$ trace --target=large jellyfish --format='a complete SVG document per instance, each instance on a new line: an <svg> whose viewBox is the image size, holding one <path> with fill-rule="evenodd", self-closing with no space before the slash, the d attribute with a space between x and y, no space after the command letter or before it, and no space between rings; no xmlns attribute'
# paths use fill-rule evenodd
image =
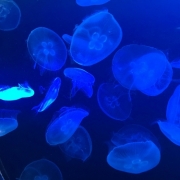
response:
<svg viewBox="0 0 180 180"><path fill-rule="evenodd" d="M0 30L9 31L15 29L19 24L21 16L21 12L17 4L12 0L0 0Z"/></svg>
<svg viewBox="0 0 180 180"><path fill-rule="evenodd" d="M120 85L118 84L104 83L100 85L98 89L97 96L98 103L102 111L108 116L113 119L122 121L127 119L130 115L132 107L132 103L129 97L129 91Z"/></svg>
<svg viewBox="0 0 180 180"><path fill-rule="evenodd" d="M72 98L73 97L74 97L78 90L79 90L83 91L86 96L90 98L93 94L93 89L92 87L95 81L95 79L93 75L82 69L78 68L66 68L64 71L64 75L72 80L72 86L71 93L70 93Z"/></svg>
<svg viewBox="0 0 180 180"><path fill-rule="evenodd" d="M43 27L39 27L35 29L29 34L27 41L27 44L28 50L32 58L35 62L35 66L37 64L41 67L42 73L44 69L52 71L56 71L60 69L65 63L67 56L67 50L65 45L61 38L53 31L47 28Z"/></svg>
<svg viewBox="0 0 180 180"><path fill-rule="evenodd" d="M64 143L72 136L80 124L83 118L84 118L90 114L85 110L81 108L69 107L63 107L59 110L61 111L56 112L54 116L52 121L48 127L45 134L46 138L46 142L51 145L56 145Z"/></svg>
<svg viewBox="0 0 180 180"><path fill-rule="evenodd" d="M62 180L62 174L57 165L50 161L46 159L42 159L40 160L34 161L26 166L20 176L19 180Z"/></svg>
<svg viewBox="0 0 180 180"><path fill-rule="evenodd" d="M115 134L111 140L114 146L112 150L109 153L107 157L107 163L113 168L117 170L122 171L129 173L138 174L149 170L153 168L158 165L161 156L159 148L159 145L155 137L146 129L140 126L136 125L130 125L123 128Z"/></svg>
<svg viewBox="0 0 180 180"><path fill-rule="evenodd" d="M76 0L76 3L80 6L88 6L97 5L101 5L106 3L110 1L111 0Z"/></svg>
<svg viewBox="0 0 180 180"><path fill-rule="evenodd" d="M99 62L106 58L109 55L115 50L120 43L122 38L122 32L121 28L118 23L115 19L112 14L111 14L107 11L103 11L96 13L87 18L78 26L77 27L71 39L68 35L63 36L65 41L67 40L67 43L71 42L70 47L70 54L73 60L77 63L84 66L90 66Z"/></svg>

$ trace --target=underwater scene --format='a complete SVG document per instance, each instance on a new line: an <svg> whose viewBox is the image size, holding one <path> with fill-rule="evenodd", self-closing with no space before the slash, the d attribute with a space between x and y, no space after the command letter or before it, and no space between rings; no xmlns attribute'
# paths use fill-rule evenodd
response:
<svg viewBox="0 0 180 180"><path fill-rule="evenodd" d="M134 180L180 180L179 164L180 160L180 42L180 1L176 0L53 0L0 0L0 180Z"/></svg>

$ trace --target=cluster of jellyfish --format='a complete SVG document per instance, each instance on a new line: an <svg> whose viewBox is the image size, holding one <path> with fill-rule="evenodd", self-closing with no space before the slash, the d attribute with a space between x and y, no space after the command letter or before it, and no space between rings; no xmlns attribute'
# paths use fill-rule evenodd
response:
<svg viewBox="0 0 180 180"><path fill-rule="evenodd" d="M82 91L90 99L93 95L93 85L95 82L95 77L84 69L86 66L92 66L108 57L119 45L122 39L122 29L112 14L106 10L93 14L85 19L75 30L72 36L67 34L62 35L62 38L52 30L45 27L38 27L31 31L27 39L27 47L30 55L34 62L34 68L39 65L41 76L45 70L52 71L58 71L65 65L67 57L67 50L65 42L69 45L69 52L73 61L84 68L74 67L68 67L63 70L64 76L70 79L72 83L72 87L70 91L72 99L78 91ZM172 68L180 68L179 61L170 63L164 53L156 48L144 45L132 44L120 48L116 52L112 60L112 73L117 83L104 83L100 84L97 92L97 102L100 108L108 117L117 121L124 121L131 115L132 106L131 91L137 90L146 95L151 96L156 96L162 93L168 86L172 80L173 72ZM114 169L128 173L137 174L150 170L158 165L161 157L160 146L154 135L147 129L138 125L130 125L124 127L114 134L110 141L109 153L107 155L107 163ZM83 108L71 107L61 107L59 111L55 112L51 122L48 126L45 135L46 142L51 146L58 146L63 153L73 158L81 159L83 161L87 160L92 151L92 141L90 136L86 129L80 125L82 120L88 116L89 112ZM167 121L156 121L160 129L165 136L176 145L180 146L179 106L180 96L180 86L178 86L169 100L166 111ZM24 169L19 179L22 180L32 179L37 180L46 180L51 179L58 180L62 179L62 175L58 167L52 162L45 159L41 159L28 164ZM21 14L20 10L14 1L9 0L0 0L0 29L5 31L14 30L18 25L20 20ZM4 86L0 86L0 100L7 101L14 101L23 98L31 98L35 93L28 83L24 83L14 87ZM37 113L45 111L57 98L61 87L61 77L55 77L52 82L42 101L37 105L31 109ZM0 109L0 136L3 136L15 130L18 126L17 116L21 111ZM97 1L89 0L76 0L76 3L81 6L99 5L107 2L110 0L101 0Z"/></svg>

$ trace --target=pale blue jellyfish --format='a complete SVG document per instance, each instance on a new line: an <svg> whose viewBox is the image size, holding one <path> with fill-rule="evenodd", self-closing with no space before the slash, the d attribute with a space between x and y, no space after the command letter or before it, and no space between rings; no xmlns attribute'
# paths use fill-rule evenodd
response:
<svg viewBox="0 0 180 180"><path fill-rule="evenodd" d="M17 4L12 0L0 0L0 30L8 31L13 30L19 25L20 20L21 16L21 12Z"/></svg>
<svg viewBox="0 0 180 180"><path fill-rule="evenodd" d="M88 6L97 5L101 5L106 3L110 1L111 0L76 0L76 3L80 6Z"/></svg>
<svg viewBox="0 0 180 180"><path fill-rule="evenodd" d="M113 168L117 170L129 173L136 174L142 173L151 169L155 167L159 164L161 155L160 152L158 144L156 138L146 129L140 126L136 125L130 125L123 128L115 134L111 140L114 146L112 150L109 153L107 157L107 163Z"/></svg>
<svg viewBox="0 0 180 180"><path fill-rule="evenodd" d="M17 99L32 97L34 94L34 90L26 83L22 84L18 84L18 86L12 87L7 86L1 87L0 88L0 99L4 101L10 101L19 100Z"/></svg>
<svg viewBox="0 0 180 180"><path fill-rule="evenodd" d="M0 137L5 135L16 129L18 126L17 116L20 112L21 111L15 110L10 110L4 109L0 109Z"/></svg>
<svg viewBox="0 0 180 180"><path fill-rule="evenodd" d="M93 89L92 87L95 81L95 79L93 75L82 69L78 68L66 68L64 71L64 75L72 80L72 86L71 93L70 93L72 98L73 97L74 97L77 92L77 91L81 90L86 96L90 98L91 96L92 98L93 93Z"/></svg>
<svg viewBox="0 0 180 180"><path fill-rule="evenodd" d="M84 161L91 155L92 149L92 143L91 138L89 134L85 128L81 126L79 126L72 136L64 143L59 145L61 151L67 155L72 158L76 158L81 160Z"/></svg>
<svg viewBox="0 0 180 180"><path fill-rule="evenodd" d="M133 90L139 90L145 94L152 96L158 95L166 89L171 81L172 77L172 69L164 53L161 51L152 47L141 45L132 44L123 47L119 50L118 50L114 56L112 63L112 69L115 79L123 86L128 89Z"/></svg>
<svg viewBox="0 0 180 180"><path fill-rule="evenodd" d="M40 160L34 161L26 166L20 176L19 180L62 180L62 174L60 170L57 166L57 165L50 161L46 159L42 159Z"/></svg>
<svg viewBox="0 0 180 180"><path fill-rule="evenodd" d="M180 58L178 58L174 60L170 63L173 69L174 68L180 69Z"/></svg>
<svg viewBox="0 0 180 180"><path fill-rule="evenodd" d="M35 67L37 63L42 69L42 72L44 69L52 71L56 71L58 70L65 64L67 56L67 50L65 45L61 38L60 38L58 34L57 34L53 31L47 28L43 27L39 27L35 29L29 34L27 41L27 44L28 50L32 58L35 62Z"/></svg>
<svg viewBox="0 0 180 180"><path fill-rule="evenodd" d="M118 84L104 83L100 85L98 89L97 96L98 103L102 111L108 116L113 119L122 121L127 119L130 115L132 107L132 103L130 100L129 96L129 91L120 85Z"/></svg>
<svg viewBox="0 0 180 180"><path fill-rule="evenodd" d="M32 108L34 110L37 112L41 112L45 110L55 101L58 96L59 91L61 84L61 79L58 77L56 77L53 81L50 87L49 88L47 93L45 97L41 103L39 105Z"/></svg>
<svg viewBox="0 0 180 180"><path fill-rule="evenodd" d="M90 66L99 62L106 58L109 55L115 50L120 43L122 38L122 32L121 28L118 23L115 19L112 14L111 14L107 11L103 11L96 13L85 19L83 21L75 30L74 34L73 35L71 39L68 35L63 36L65 41L67 42L71 42L70 47L70 54L73 60L77 63L84 66Z"/></svg>
<svg viewBox="0 0 180 180"><path fill-rule="evenodd" d="M64 143L72 136L77 129L83 119L84 118L90 114L85 110L81 108L69 107L63 107L59 110L61 111L56 112L53 118L53 120L48 127L46 131L45 138L46 136L46 142L50 145L56 145Z"/></svg>

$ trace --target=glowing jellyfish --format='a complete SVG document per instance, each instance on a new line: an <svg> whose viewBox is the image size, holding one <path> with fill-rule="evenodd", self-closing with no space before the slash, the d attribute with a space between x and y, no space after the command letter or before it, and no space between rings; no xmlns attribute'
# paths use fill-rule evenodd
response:
<svg viewBox="0 0 180 180"><path fill-rule="evenodd" d="M93 89L92 87L95 81L95 79L93 75L82 69L78 68L66 68L64 71L64 75L72 80L72 86L71 93L71 97L74 97L77 92L78 91L80 90L84 92L85 95L90 98L91 96L92 98L93 93Z"/></svg>
<svg viewBox="0 0 180 180"><path fill-rule="evenodd" d="M88 6L97 5L101 5L106 3L110 1L111 0L76 0L76 3L80 6Z"/></svg>
<svg viewBox="0 0 180 180"><path fill-rule="evenodd" d="M115 50L120 43L122 38L122 32L121 28L115 19L112 14L111 14L107 11L102 11L92 15L86 19L78 26L77 27L71 39L69 36L65 35L64 38L67 42L71 42L70 47L70 54L73 60L77 63L84 66L90 66L99 62L106 58L109 55Z"/></svg>
<svg viewBox="0 0 180 180"><path fill-rule="evenodd" d="M97 96L98 103L102 111L108 116L113 119L118 120L126 120L130 115L132 107L132 104L129 97L129 91L120 85L116 84L104 83L100 85L98 89Z"/></svg>
<svg viewBox="0 0 180 180"><path fill-rule="evenodd" d="M10 110L4 109L0 109L0 136L3 136L9 133L14 130L18 127L17 116L20 112L21 111L15 110Z"/></svg>
<svg viewBox="0 0 180 180"><path fill-rule="evenodd" d="M18 84L18 86L17 87L13 87L5 86L0 88L0 99L4 101L10 101L19 100L17 99L32 97L34 94L34 90L26 83L22 84Z"/></svg>
<svg viewBox="0 0 180 180"><path fill-rule="evenodd" d="M53 81L50 87L49 88L47 93L44 99L39 105L32 108L34 110L37 112L41 112L47 109L56 99L58 95L61 84L61 79L58 77L56 77Z"/></svg>
<svg viewBox="0 0 180 180"><path fill-rule="evenodd" d="M29 34L27 41L27 44L28 50L32 58L35 62L35 66L37 62L37 64L42 68L42 72L44 69L52 71L56 71L60 69L65 63L67 55L67 50L65 45L61 38L53 31L47 28L43 27L39 27L35 29Z"/></svg>
<svg viewBox="0 0 180 180"><path fill-rule="evenodd" d="M63 180L61 172L57 166L57 165L50 161L46 159L42 159L40 160L34 161L26 166L20 176L19 180L52 180Z"/></svg>
<svg viewBox="0 0 180 180"><path fill-rule="evenodd" d="M84 161L91 155L92 147L92 143L91 138L89 134L85 128L81 126L79 126L72 136L64 143L59 145L59 146L63 153L64 153L72 158L82 159L80 160Z"/></svg>
<svg viewBox="0 0 180 180"><path fill-rule="evenodd" d="M84 118L90 114L85 110L81 108L69 107L63 107L59 110L61 111L56 112L54 116L52 121L48 127L46 133L46 142L51 145L56 145L64 143L72 136L80 124L83 118Z"/></svg>
<svg viewBox="0 0 180 180"><path fill-rule="evenodd" d="M21 12L17 4L12 0L1 0L0 3L0 30L9 31L15 29L19 24L21 16Z"/></svg>
<svg viewBox="0 0 180 180"><path fill-rule="evenodd" d="M117 170L129 173L138 174L149 170L153 168L158 165L161 156L159 148L157 142L156 138L146 129L140 126L135 125L131 125L123 128L115 134L111 140L115 147L110 151L107 157L107 163L113 168Z"/></svg>
<svg viewBox="0 0 180 180"><path fill-rule="evenodd" d="M132 44L130 45L124 46L124 47L119 50L118 50L113 59L112 64L112 69L115 79L123 86L128 89L133 90L139 90L145 94L152 96L158 95L166 89L171 81L172 77L172 69L164 53L159 50L149 46Z"/></svg>

